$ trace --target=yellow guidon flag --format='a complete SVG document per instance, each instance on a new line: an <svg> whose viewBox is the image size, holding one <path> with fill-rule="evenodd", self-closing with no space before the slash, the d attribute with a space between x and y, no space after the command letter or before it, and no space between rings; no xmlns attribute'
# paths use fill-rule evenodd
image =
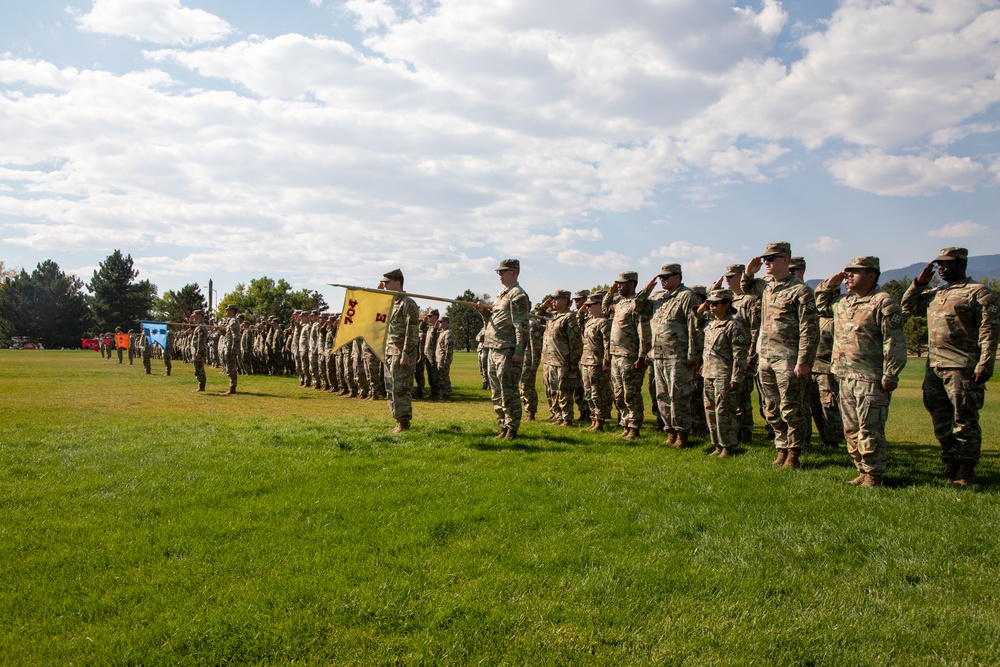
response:
<svg viewBox="0 0 1000 667"><path fill-rule="evenodd" d="M381 361L385 362L385 351L389 317L396 293L373 289L349 288L346 292L343 308L334 343L331 352L335 352L343 346L360 337L368 344Z"/></svg>

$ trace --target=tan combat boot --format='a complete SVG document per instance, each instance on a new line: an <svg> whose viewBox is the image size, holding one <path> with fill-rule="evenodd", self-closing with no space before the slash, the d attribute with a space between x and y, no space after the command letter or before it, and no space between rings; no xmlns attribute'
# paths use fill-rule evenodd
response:
<svg viewBox="0 0 1000 667"><path fill-rule="evenodd" d="M677 434L676 430L670 429L665 429L667 436L666 440L661 444L669 446L674 446L676 442L677 438Z"/></svg>
<svg viewBox="0 0 1000 667"><path fill-rule="evenodd" d="M504 433L504 438L508 440L513 440L517 439L517 431L512 429L506 429Z"/></svg>
<svg viewBox="0 0 1000 667"><path fill-rule="evenodd" d="M628 434L623 436L624 439L629 440L634 440L640 437L640 427L630 427L628 430Z"/></svg>
<svg viewBox="0 0 1000 667"><path fill-rule="evenodd" d="M863 472L859 472L858 476L851 480L843 482L848 485L858 486L862 486L866 480L869 474Z"/></svg>
<svg viewBox="0 0 1000 667"><path fill-rule="evenodd" d="M597 420L594 424L593 431L598 432L603 432L605 428L605 422L602 420Z"/></svg>
<svg viewBox="0 0 1000 667"><path fill-rule="evenodd" d="M777 466L783 466L786 461L788 453L788 449L778 449L776 459L772 463L772 465Z"/></svg>
<svg viewBox="0 0 1000 667"><path fill-rule="evenodd" d="M719 459L725 458L733 456L732 449L731 447L722 447L720 452L717 454Z"/></svg>
<svg viewBox="0 0 1000 667"><path fill-rule="evenodd" d="M503 427L500 432L500 433L493 438L497 439L505 439L507 436L509 430L507 427Z"/></svg>
<svg viewBox="0 0 1000 667"><path fill-rule="evenodd" d="M391 433L400 433L410 429L410 422L407 420L397 420L396 426L392 429Z"/></svg>
<svg viewBox="0 0 1000 667"><path fill-rule="evenodd" d="M677 431L677 433L673 446L676 449L682 449L688 447L688 442L691 432L689 431Z"/></svg>
<svg viewBox="0 0 1000 667"><path fill-rule="evenodd" d="M716 446L713 451L708 454L708 456L715 457L720 456L724 450L721 446Z"/></svg>
<svg viewBox="0 0 1000 667"><path fill-rule="evenodd" d="M883 486L882 475L870 473L866 475L865 479L859 486L863 488L871 488Z"/></svg>
<svg viewBox="0 0 1000 667"><path fill-rule="evenodd" d="M795 470L799 470L801 467L799 460L800 450L796 449L789 449L783 467Z"/></svg>

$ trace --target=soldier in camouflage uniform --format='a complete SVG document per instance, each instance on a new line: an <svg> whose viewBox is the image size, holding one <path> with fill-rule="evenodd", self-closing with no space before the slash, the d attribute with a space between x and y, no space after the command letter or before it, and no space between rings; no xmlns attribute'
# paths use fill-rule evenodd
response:
<svg viewBox="0 0 1000 667"><path fill-rule="evenodd" d="M538 369L541 364L544 326L537 318L529 317L526 324L527 332L521 374L519 380L519 391L523 407L524 421L534 421L538 407L537 376Z"/></svg>
<svg viewBox="0 0 1000 667"><path fill-rule="evenodd" d="M946 468L941 477L963 486L977 484L975 469L981 454L982 436L978 414L984 403L986 383L993 374L1000 328L997 296L984 285L974 282L966 276L968 252L965 248L949 247L941 250L937 258L925 267L903 296L902 307L907 314L927 317L929 340L927 363L923 387L924 405L931 415L935 436L942 446L942 458ZM927 290L936 265L944 286Z"/></svg>
<svg viewBox="0 0 1000 667"><path fill-rule="evenodd" d="M750 341L742 322L735 317L732 305L734 298L732 291L725 289L717 289L708 294L705 302L699 306L699 312L706 315L710 310L712 318L706 323L701 374L704 379L703 390L703 400L708 430L714 449L710 455L725 458L734 453L738 440L737 400L745 379L749 346Z"/></svg>
<svg viewBox="0 0 1000 667"><path fill-rule="evenodd" d="M363 350L362 355L362 365L366 382L369 386L369 400L375 401L385 398L384 381L382 364L375 352L367 343L362 343Z"/></svg>
<svg viewBox="0 0 1000 667"><path fill-rule="evenodd" d="M761 301L761 328L757 345L760 378L766 418L774 431L777 456L772 464L798 470L800 453L806 444L809 430L808 416L804 406L806 399L805 389L810 378L818 343L818 326L814 295L810 289L789 270L791 247L787 242L768 243L764 253L748 262L743 279L743 291L758 294ZM762 263L766 263L768 276L760 281L752 278Z"/></svg>
<svg viewBox="0 0 1000 667"><path fill-rule="evenodd" d="M682 283L682 266L672 263L662 266L660 273L644 288L643 293L651 293L658 279L664 291L649 298L645 307L645 314L651 316L651 322L653 372L655 376L656 398L667 439L664 443L679 448L687 446L692 426L692 391L695 385L695 373L701 358L699 319L697 312L701 300Z"/></svg>
<svg viewBox="0 0 1000 667"><path fill-rule="evenodd" d="M475 337L478 363L480 374L483 379L482 388L489 389L488 370L488 350L484 345L485 329L482 327ZM537 395L534 403L537 405Z"/></svg>
<svg viewBox="0 0 1000 667"><path fill-rule="evenodd" d="M756 344L760 328L760 301L755 295L743 293L740 283L746 267L742 264L734 264L726 267L725 273L716 283L713 289L719 289L723 282L733 294L733 303L734 315L743 325L749 339L747 370L743 384L739 390L737 398L738 432L739 443L751 443L754 425L752 398L752 390L756 383L757 369Z"/></svg>
<svg viewBox="0 0 1000 667"><path fill-rule="evenodd" d="M645 290L635 293L638 280L637 272L626 271L620 274L602 301L602 309L612 321L611 334L611 372L615 401L621 415L623 430L620 436L631 441L639 437L644 415L642 394L646 363L646 357L650 350L651 333L649 319L645 314L649 293Z"/></svg>
<svg viewBox="0 0 1000 667"><path fill-rule="evenodd" d="M583 334L583 352L580 363L582 384L590 410L591 424L588 430L595 431L603 431L605 422L610 420L613 398L610 369L611 359L611 321L604 316L601 305L604 293L598 292L589 296L585 303L589 311Z"/></svg>
<svg viewBox="0 0 1000 667"><path fill-rule="evenodd" d="M440 396L441 401L450 401L453 393L450 375L450 370L454 353L454 336L450 328L450 318L446 316L441 318L438 323L439 332L437 338L435 354L435 363Z"/></svg>
<svg viewBox="0 0 1000 667"><path fill-rule="evenodd" d="M703 438L708 436L708 425L704 405L704 378L697 370L694 375L695 383L691 398L692 427L690 436ZM710 313L699 314L697 320L698 350L703 348L705 329L711 319ZM698 308L706 301L708 292L706 287L701 285L692 285L691 290L698 298ZM701 362L699 357L699 368Z"/></svg>
<svg viewBox="0 0 1000 667"><path fill-rule="evenodd" d="M879 291L880 263L878 257L862 256L852 260L842 272L821 283L816 290L817 307L821 315L832 316L835 335L832 353L832 368L840 382L840 404L848 450L859 474L848 484L865 487L880 486L887 466L887 446L885 430L892 390L898 386L899 376L907 360L902 311L898 303L889 294ZM840 284L846 281L847 294L840 295Z"/></svg>
<svg viewBox="0 0 1000 667"><path fill-rule="evenodd" d="M573 293L573 302L574 312L577 317L580 331L583 332L589 315L589 310L585 304L590 294L590 290L582 289ZM574 392L575 401L580 414L580 423L592 423L589 404L586 399L581 377L578 375Z"/></svg>
<svg viewBox="0 0 1000 667"><path fill-rule="evenodd" d="M569 310L570 292L566 290L559 290L542 305L547 307L551 306L551 315L546 323L542 351L542 362L548 385L552 393L552 411L557 425L568 427L573 425L574 418L573 411L575 388L578 381L579 364L583 348L582 333L579 327L579 319L575 313Z"/></svg>
<svg viewBox="0 0 1000 667"><path fill-rule="evenodd" d="M387 332L385 382L387 399L392 417L397 421L391 432L400 433L409 429L412 421L412 395L414 380L414 370L419 353L418 345L419 335L418 325L420 320L419 310L413 299L407 296L395 295L390 313ZM382 285L386 290L400 292L404 291L404 277L401 269L395 269L383 275Z"/></svg>
<svg viewBox="0 0 1000 667"><path fill-rule="evenodd" d="M488 371L492 402L500 430L499 439L516 439L522 414L519 384L527 341L527 321L529 317L530 299L518 283L520 264L518 259L503 259L496 270L503 288L498 294L492 307L477 302L477 309L485 320L484 346L489 350Z"/></svg>
<svg viewBox="0 0 1000 667"><path fill-rule="evenodd" d="M194 374L199 383L198 392L204 392L206 385L206 376L205 365L208 355L208 328L204 323L204 310L196 310L193 314L194 321L196 325L191 336L191 353L194 370Z"/></svg>
<svg viewBox="0 0 1000 667"><path fill-rule="evenodd" d="M832 315L825 315L821 312L818 317L819 337L816 359L812 368L812 375L807 388L806 408L823 444L832 447L838 446L843 440L844 427L840 412L839 401L839 386L836 377L832 371L832 349L834 337ZM804 282L807 265L804 257L795 256L790 259L789 270ZM813 427L810 423L810 442Z"/></svg>
<svg viewBox="0 0 1000 667"><path fill-rule="evenodd" d="M437 324L440 318L440 312L436 309L432 309L426 317L427 327L426 335L423 344L423 355L426 361L427 382L430 391L429 400L438 400L440 396L440 389L438 383L436 361L437 337L438 339L439 331Z"/></svg>
<svg viewBox="0 0 1000 667"><path fill-rule="evenodd" d="M425 352L426 342L429 329L429 324L425 318L421 318L418 327L418 357L414 374L416 385L415 397L422 400L425 396L425 377L428 361Z"/></svg>
<svg viewBox="0 0 1000 667"><path fill-rule="evenodd" d="M228 320L226 324L225 338L226 367L228 372L230 383L229 389L226 393L231 395L236 393L238 378L238 362L237 357L239 353L241 338L240 325L237 315L237 307L233 303L226 306L226 316Z"/></svg>

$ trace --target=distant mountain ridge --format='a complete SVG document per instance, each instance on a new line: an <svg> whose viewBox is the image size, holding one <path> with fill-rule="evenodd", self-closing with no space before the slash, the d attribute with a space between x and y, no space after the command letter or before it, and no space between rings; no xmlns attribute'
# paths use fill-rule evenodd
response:
<svg viewBox="0 0 1000 667"><path fill-rule="evenodd" d="M1000 254L976 256L969 256L967 273L973 280L980 281L985 277L1000 278ZM880 284L884 284L889 281L907 278L911 280L921 273L927 262L918 262L903 268L883 270L880 279ZM815 289L824 278L806 280L809 286Z"/></svg>

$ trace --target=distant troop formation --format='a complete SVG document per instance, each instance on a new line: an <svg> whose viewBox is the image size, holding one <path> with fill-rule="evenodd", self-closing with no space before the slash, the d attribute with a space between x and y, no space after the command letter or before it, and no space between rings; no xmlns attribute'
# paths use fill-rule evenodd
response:
<svg viewBox="0 0 1000 667"><path fill-rule="evenodd" d="M992 291L966 277L968 253L964 248L946 248L917 275L900 302L879 289L880 263L876 256L858 256L812 291L803 280L806 265L787 242L773 242L745 264L730 264L710 289L684 286L681 264L667 263L641 289L636 271L622 271L606 292L556 290L534 307L520 283L520 261L503 259L495 270L502 286L492 304L475 303L484 323L476 339L484 389L489 389L500 440L516 440L522 422L537 419L539 369L551 423L566 428L581 423L598 432L615 423L626 441L641 438L647 391L664 445L681 449L704 437L714 446L709 455L726 459L751 440L754 424L752 393L756 387L765 428L777 451L773 465L797 470L813 437L826 446L844 443L858 475L846 483L863 487L880 486L888 463L885 429L891 398L907 360L903 313L927 317L930 341L922 395L942 450L943 478L964 486L975 484L982 439L978 413L983 405L986 381L993 375L1000 325L997 298ZM231 304L224 323L209 327L201 310L193 314L195 326L169 333L168 349L160 351L169 375L171 357L193 363L199 391L205 391L205 365L223 368L235 394L240 374L298 375L300 386L360 399L387 400L397 434L411 428L414 397L450 401L454 342L448 319L435 310L422 317L414 300L405 294L403 272L399 268L384 274L378 288L396 292L388 318L385 362L360 338L331 352L341 317L318 311L295 311L286 326L275 318L249 325ZM102 357L142 356L148 374L152 351L144 336L131 333L135 344L117 347L112 333L101 337ZM931 288L935 270L943 284Z"/></svg>

